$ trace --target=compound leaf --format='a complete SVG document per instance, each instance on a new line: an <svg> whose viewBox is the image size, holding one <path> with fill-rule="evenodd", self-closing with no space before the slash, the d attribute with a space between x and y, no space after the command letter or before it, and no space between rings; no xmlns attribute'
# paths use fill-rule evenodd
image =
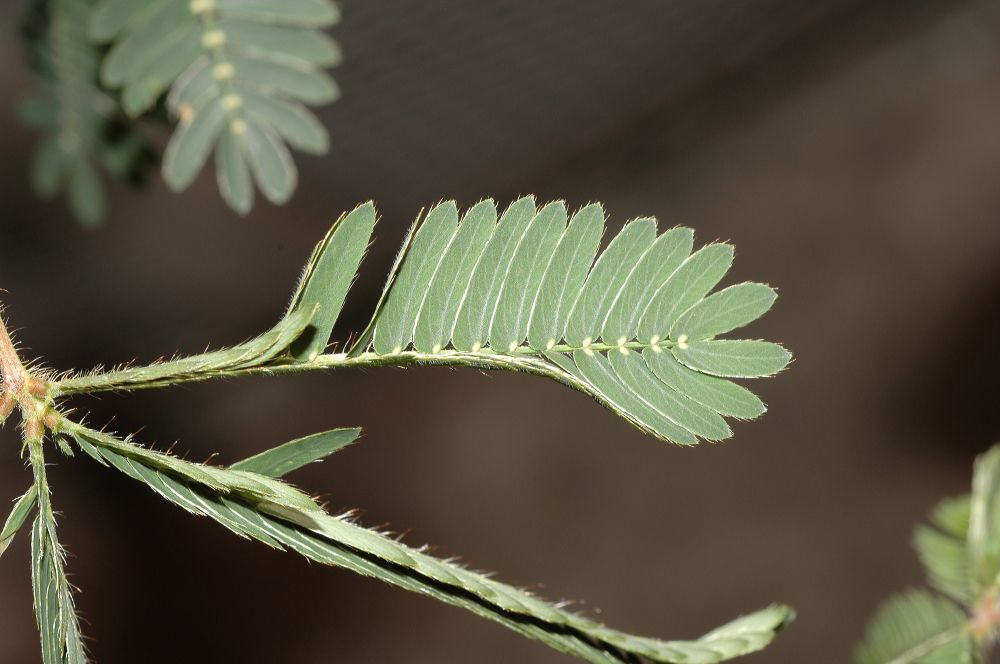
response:
<svg viewBox="0 0 1000 664"><path fill-rule="evenodd" d="M126 389L243 373L274 362L287 371L357 365L439 364L525 372L553 378L591 396L635 426L662 439L685 445L728 438L732 432L723 417L753 419L766 411L763 403L745 388L725 379L765 377L783 369L792 357L780 344L763 341L714 338L767 310L776 295L769 286L747 283L708 293L731 263L732 247L715 244L691 254L693 232L679 227L657 236L652 218L628 223L593 262L604 223L601 207L592 205L574 215L568 228L566 207L560 202L536 208L533 198L525 197L511 204L498 221L493 201L482 201L462 216L452 200L434 206L413 226L398 255L368 326L344 352L321 356L370 237L377 213L369 202L340 220L315 250L289 309L289 318L261 339L229 349L141 368L59 380L60 394ZM653 301L661 302L662 327L647 338L635 336L641 310L648 315ZM683 305L677 308L664 300L664 293L674 293ZM601 336L612 328L622 333L610 343Z"/></svg>
<svg viewBox="0 0 1000 664"><path fill-rule="evenodd" d="M641 219L627 224L594 263L604 224L603 209L593 204L574 214L568 228L566 207L559 202L536 208L532 197L513 202L496 224L491 203L487 211L474 208L460 226L453 201L431 208L394 270L369 327L375 330L370 352L380 361L460 364L534 372L554 378L590 394L636 426L663 439L683 444L728 438L732 433L722 416L750 419L764 413L764 404L744 388L719 377L757 377L773 374L786 365L791 355L779 345L770 342L708 339L760 317L774 300L775 292L762 284L740 284L709 295L732 263L732 246L714 244L692 254L693 231L676 227L657 237L655 219ZM359 352L369 348L366 341L355 348ZM643 324L651 334L642 337Z"/></svg>
<svg viewBox="0 0 1000 664"><path fill-rule="evenodd" d="M626 662L642 657L660 663L688 664L692 662L717 663L762 649L793 616L787 607L775 606L744 616L693 641L664 641L620 632L452 562L436 559L391 537L359 526L346 517L331 517L298 490L261 475L230 469L202 466L147 450L70 422L70 433L78 442L85 439L104 461L192 514L209 517L243 538L255 539L275 548L295 551L315 562L344 568L471 611L555 649L595 663ZM246 487L248 478L265 487L282 486L286 494L297 496L279 504ZM202 483L195 478L209 474L214 483Z"/></svg>

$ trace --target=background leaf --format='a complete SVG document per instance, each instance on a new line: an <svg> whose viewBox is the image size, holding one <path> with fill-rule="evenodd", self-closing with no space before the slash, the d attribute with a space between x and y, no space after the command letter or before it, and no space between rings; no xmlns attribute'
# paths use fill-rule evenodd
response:
<svg viewBox="0 0 1000 664"><path fill-rule="evenodd" d="M86 35L86 24L93 4L92 0L50 0L46 12L28 13L23 30L28 60L36 82L36 96L22 103L19 109L22 121L42 133L31 162L30 176L32 187L39 198L50 199L64 192L72 215L84 226L94 227L102 223L108 214L103 171L115 178L131 183L140 182L145 169L152 160L152 154L144 139L122 119L117 103L99 88L97 78L100 53Z"/></svg>
<svg viewBox="0 0 1000 664"><path fill-rule="evenodd" d="M224 199L239 215L251 211L254 200L250 175L266 198L276 204L284 204L297 186L297 169L286 145L314 154L324 154L329 148L328 132L304 104L327 104L339 97L339 89L322 69L340 63L339 46L320 30L338 21L337 8L328 0L289 0L278 3L250 1L197 0L181 2L154 0L146 3L100 0L89 18L89 33L96 41L113 42L102 66L102 78L107 86L122 88L123 109L133 118L147 112L168 89L168 110L180 123L167 148L163 166L163 178L176 192L186 189L202 169L209 155L215 151L217 180Z"/></svg>
<svg viewBox="0 0 1000 664"><path fill-rule="evenodd" d="M965 614L950 601L920 590L910 590L889 600L880 608L868 628L865 639L856 652L855 664L952 664L971 663L973 650L967 631Z"/></svg>

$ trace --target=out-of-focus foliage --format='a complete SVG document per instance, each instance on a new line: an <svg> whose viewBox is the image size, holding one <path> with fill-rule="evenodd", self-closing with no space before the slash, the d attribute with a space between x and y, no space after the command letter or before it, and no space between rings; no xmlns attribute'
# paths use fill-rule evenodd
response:
<svg viewBox="0 0 1000 664"><path fill-rule="evenodd" d="M996 445L976 460L971 494L943 500L932 512L929 525L919 525L914 532L914 545L930 584L939 594L923 590L909 590L890 599L876 613L856 654L857 664L984 662L1000 631L1000 445Z"/></svg>
<svg viewBox="0 0 1000 664"><path fill-rule="evenodd" d="M30 183L39 198L48 199L64 194L75 217L86 226L98 225L107 215L105 175L121 181L139 183L153 158L151 150L141 136L119 111L116 100L98 87L96 77L101 55L100 48L89 40L86 34L86 25L93 0L53 0L32 5L25 16L23 30L26 56L37 83L34 95L18 104L22 121L42 134L31 159Z"/></svg>
<svg viewBox="0 0 1000 664"><path fill-rule="evenodd" d="M330 0L285 0L276 3L257 0L36 0L30 7L24 35L29 59L39 78L38 97L21 105L25 122L46 132L32 166L32 183L44 199L65 190L75 216L88 226L99 223L107 214L101 169L122 180L134 181L152 155L139 134L155 136L155 124L177 123L163 155L162 175L175 192L188 188L213 152L220 193L232 208L245 216L253 207L255 186L275 205L288 201L297 186L297 170L288 147L316 155L328 152L328 132L306 105L330 104L340 92L325 69L341 62L340 48L323 30L339 20L338 10Z"/></svg>

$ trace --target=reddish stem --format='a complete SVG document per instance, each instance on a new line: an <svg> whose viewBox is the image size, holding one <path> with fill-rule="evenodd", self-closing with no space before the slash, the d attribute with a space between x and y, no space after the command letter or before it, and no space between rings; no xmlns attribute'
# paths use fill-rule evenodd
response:
<svg viewBox="0 0 1000 664"><path fill-rule="evenodd" d="M5 324L0 315L0 382L0 390L16 398L24 388L28 375L18 356Z"/></svg>

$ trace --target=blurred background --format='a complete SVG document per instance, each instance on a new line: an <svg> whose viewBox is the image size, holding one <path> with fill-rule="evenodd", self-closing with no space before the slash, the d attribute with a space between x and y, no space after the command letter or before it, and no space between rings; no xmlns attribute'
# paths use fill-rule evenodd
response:
<svg viewBox="0 0 1000 664"><path fill-rule="evenodd" d="M879 600L923 578L909 543L911 529L940 498L966 490L973 457L1000 437L995 385L1000 363L1000 14L992 3L922 0L565 1L343 0L344 21L333 30L347 56L336 73L344 98L320 112L333 137L329 157L300 157L301 185L291 204L236 218L220 200L210 171L184 195L173 195L156 179L143 193L115 190L109 224L97 233L79 230L61 202L41 204L27 190L27 163L34 137L14 119L13 103L30 88L15 39L0 40L0 134L6 157L0 164L0 285L7 314L27 352L62 370L195 351L248 338L276 320L313 245L342 210L374 198L384 218L338 327L340 338L364 326L403 233L422 206L453 197L464 207L490 195L503 205L526 191L577 206L604 201L613 230L629 218L649 214L694 227L701 241L732 240L739 251L730 280L764 280L780 288L778 306L750 333L787 343L797 360L783 376L753 384L771 411L723 444L682 450L645 437L583 396L538 378L439 369L381 370L237 381L76 402L90 420L199 459L230 462L286 440L333 426L364 426L363 442L291 478L338 509L359 506L368 525L387 524L413 545L425 544L554 599L580 600L578 607L616 627L662 637L690 638L744 612L781 600L799 609L799 619L753 662L845 662ZM166 504L145 488L86 459L54 456L51 482L92 651L99 662L560 662L568 659L460 610L249 543ZM25 536L0 563L0 661L37 662ZM0 499L14 498L28 485L13 430L1 432ZM18 3L3 3L0 16L12 35Z"/></svg>

